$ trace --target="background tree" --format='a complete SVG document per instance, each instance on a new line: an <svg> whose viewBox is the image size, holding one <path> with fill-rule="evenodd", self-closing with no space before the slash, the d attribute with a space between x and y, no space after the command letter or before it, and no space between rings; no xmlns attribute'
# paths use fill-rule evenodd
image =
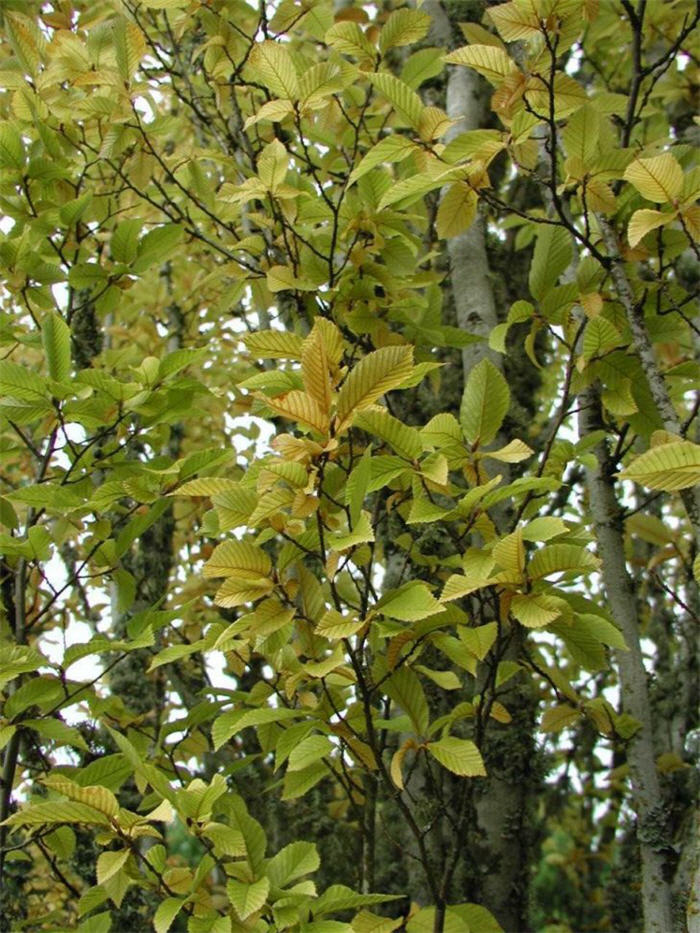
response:
<svg viewBox="0 0 700 933"><path fill-rule="evenodd" d="M688 0L662 4L568 0L364 5L290 1L256 6L233 0L106 0L102 3L9 1L2 5L1 202L4 220L0 386L2 573L0 915L5 929L249 931L474 931L540 929L681 930L699 906L690 895L696 864L698 720L697 559L700 527L696 312L700 175L697 160L698 9Z"/></svg>

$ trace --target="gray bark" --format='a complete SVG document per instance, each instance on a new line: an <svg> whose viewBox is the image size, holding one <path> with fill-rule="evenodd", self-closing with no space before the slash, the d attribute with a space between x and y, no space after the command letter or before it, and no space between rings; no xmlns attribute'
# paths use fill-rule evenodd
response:
<svg viewBox="0 0 700 933"><path fill-rule="evenodd" d="M617 653L617 664L620 677L623 709L640 723L639 729L629 742L628 755L634 809L637 815L637 832L642 863L642 897L644 913L645 933L668 933L673 930L670 886L664 876L665 861L663 851L668 844L662 795L655 760L649 691L640 639L639 622L634 588L625 561L621 508L615 493L613 475L615 468L604 440L595 449L597 464L587 470L590 507L602 564L602 574L608 605L613 617L623 634L629 650ZM596 390L589 389L581 397L580 433L585 436L599 427L600 404Z"/></svg>

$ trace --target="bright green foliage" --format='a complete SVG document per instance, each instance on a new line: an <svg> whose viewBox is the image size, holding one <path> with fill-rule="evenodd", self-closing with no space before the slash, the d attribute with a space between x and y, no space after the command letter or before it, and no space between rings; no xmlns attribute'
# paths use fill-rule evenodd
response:
<svg viewBox="0 0 700 933"><path fill-rule="evenodd" d="M542 835L556 831L582 847L580 824L607 801L612 829L595 837L606 873L614 867L629 801L619 768L641 725L619 702L618 658L630 648L600 584L602 538L583 484L607 444L621 493L609 522L625 532L628 565L647 598L638 623L653 642L662 618L697 607L697 528L691 498L700 479L692 293L698 279L700 171L689 109L698 55L687 55L698 16L689 0L647 6L645 27L617 0L512 0L463 25L464 48L438 48L428 7L285 1L260 7L235 0L7 1L1 8L0 180L2 295L0 391L1 488L0 739L8 790L2 805L3 910L15 929L121 929L132 909L145 929L227 933L381 933L422 931L497 933L500 909L471 865L495 842L479 829L480 809L497 784L530 780L506 773L525 707L532 710L554 782L541 793ZM457 325L444 242L474 231L480 215L497 251L524 267L486 340ZM363 858L347 853L339 874L309 838L283 844L285 819L261 816L267 799L284 814L307 802L353 833ZM491 128L461 128L434 100L454 68L485 78ZM376 885L383 872L367 854L385 828L393 860L409 847L430 895ZM667 716L681 732L658 749L661 774L685 771L683 739L697 725L690 686L686 707ZM688 635L671 631L658 660L658 678L685 678L695 662ZM62 895L24 901L15 867L53 873ZM604 803L562 802L553 785L571 766ZM651 62L645 72L629 73L632 45ZM176 827L196 854L188 860L173 849ZM529 390L510 378L511 366L526 367ZM320 891L312 875L337 880ZM482 876L501 870L489 855ZM611 921L603 905L591 924Z"/></svg>

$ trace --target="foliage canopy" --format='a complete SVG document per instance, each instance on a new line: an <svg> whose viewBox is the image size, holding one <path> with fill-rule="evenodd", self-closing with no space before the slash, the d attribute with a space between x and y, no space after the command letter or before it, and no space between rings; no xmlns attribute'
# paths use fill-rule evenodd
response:
<svg viewBox="0 0 700 933"><path fill-rule="evenodd" d="M698 10L692 1L520 0L496 4L234 0L5 0L0 8L0 181L2 293L0 392L1 717L0 928L36 930L341 933L604 929L676 930L692 912L698 713L699 444L696 296L700 272L700 167L697 162Z"/></svg>

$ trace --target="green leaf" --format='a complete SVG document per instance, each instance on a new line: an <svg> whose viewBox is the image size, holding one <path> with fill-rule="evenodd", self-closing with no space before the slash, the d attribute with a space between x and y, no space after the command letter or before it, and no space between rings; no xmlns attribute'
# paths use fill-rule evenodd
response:
<svg viewBox="0 0 700 933"><path fill-rule="evenodd" d="M421 11L402 8L392 12L381 30L379 37L379 47L382 54L391 48L403 46L417 42L425 36L430 26L431 20L430 15Z"/></svg>
<svg viewBox="0 0 700 933"><path fill-rule="evenodd" d="M24 148L20 134L10 123L0 123L0 166L7 168L20 169L24 166L25 157Z"/></svg>
<svg viewBox="0 0 700 933"><path fill-rule="evenodd" d="M59 382L69 379L71 367L71 342L70 329L62 317L55 313L49 313L42 321L42 340L51 378Z"/></svg>
<svg viewBox="0 0 700 933"><path fill-rule="evenodd" d="M173 258L177 253L177 249L182 239L184 232L183 228L176 224L167 224L152 229L142 237L138 244L137 255L132 267L134 272L141 273L146 271L155 264L165 262Z"/></svg>
<svg viewBox="0 0 700 933"><path fill-rule="evenodd" d="M240 919L244 920L263 907L266 903L270 888L270 881L266 876L252 883L239 882L231 879L227 883L226 888L229 899Z"/></svg>
<svg viewBox="0 0 700 933"><path fill-rule="evenodd" d="M233 736L245 728L272 723L277 723L296 718L303 715L303 711L284 707L278 708L265 707L260 709L243 709L226 712L219 716L214 722L212 729L212 739L215 751L219 748Z"/></svg>
<svg viewBox="0 0 700 933"><path fill-rule="evenodd" d="M416 460L423 451L423 444L419 430L404 424L383 408L371 408L360 413L354 418L353 426L379 437L387 442L400 456L412 461Z"/></svg>
<svg viewBox="0 0 700 933"><path fill-rule="evenodd" d="M419 581L410 581L399 588L388 593L377 603L376 609L387 617L404 621L416 621L445 610L434 596L426 584Z"/></svg>
<svg viewBox="0 0 700 933"><path fill-rule="evenodd" d="M419 148L415 143L403 136L388 136L382 139L367 152L349 176L349 185L353 184L380 164L401 162L413 153L418 152Z"/></svg>
<svg viewBox="0 0 700 933"><path fill-rule="evenodd" d="M529 286L533 297L540 301L555 286L560 275L567 269L571 262L573 253L570 234L566 229L553 225L545 225L538 232L529 275Z"/></svg>
<svg viewBox="0 0 700 933"><path fill-rule="evenodd" d="M391 103L396 113L402 122L418 129L424 107L419 95L400 79L388 72L370 73L368 77L372 83Z"/></svg>
<svg viewBox="0 0 700 933"><path fill-rule="evenodd" d="M158 906L153 918L153 923L156 933L167 933L176 917L186 902L187 898L167 897Z"/></svg>
<svg viewBox="0 0 700 933"><path fill-rule="evenodd" d="M384 686L384 692L408 715L416 735L421 736L427 732L429 721L429 708L424 691L419 679L413 670L405 666L393 673Z"/></svg>
<svg viewBox="0 0 700 933"><path fill-rule="evenodd" d="M296 841L286 846L270 859L266 869L266 873L272 885L279 888L285 887L293 880L316 871L320 866L320 860L316 845L310 842Z"/></svg>
<svg viewBox="0 0 700 933"><path fill-rule="evenodd" d="M632 460L620 474L621 478L633 481L649 488L666 491L675 491L691 487L700 482L700 445L684 440L677 441L654 447Z"/></svg>
<svg viewBox="0 0 700 933"><path fill-rule="evenodd" d="M300 771L318 762L320 758L327 757L331 753L333 746L330 740L327 736L315 734L309 736L301 741L292 751L288 760L287 771Z"/></svg>
<svg viewBox="0 0 700 933"><path fill-rule="evenodd" d="M375 58L376 52L360 27L356 22L342 21L332 26L325 34L325 43L339 52L351 55L360 60Z"/></svg>
<svg viewBox="0 0 700 933"><path fill-rule="evenodd" d="M472 741L462 739L452 736L447 736L436 742L427 743L427 749L434 758L452 773L467 777L486 776L486 772L481 755L477 747Z"/></svg>
<svg viewBox="0 0 700 933"><path fill-rule="evenodd" d="M130 851L128 849L120 851L111 851L103 852L98 856L96 870L98 884L103 884L119 872L129 858Z"/></svg>
<svg viewBox="0 0 700 933"><path fill-rule="evenodd" d="M558 544L548 545L538 550L527 565L527 574L530 579L536 579L546 577L556 573L571 571L577 571L582 574L587 574L600 568L600 560L586 548L568 544Z"/></svg>
<svg viewBox="0 0 700 933"><path fill-rule="evenodd" d="M486 445L496 437L510 406L510 393L504 377L491 361L484 357L470 372L462 399L460 411L460 422L466 438L471 444Z"/></svg>
<svg viewBox="0 0 700 933"><path fill-rule="evenodd" d="M255 78L267 88L274 97L293 100L298 99L299 89L297 76L291 56L286 45L278 41L267 40L255 44L249 57L249 70L254 73Z"/></svg>

